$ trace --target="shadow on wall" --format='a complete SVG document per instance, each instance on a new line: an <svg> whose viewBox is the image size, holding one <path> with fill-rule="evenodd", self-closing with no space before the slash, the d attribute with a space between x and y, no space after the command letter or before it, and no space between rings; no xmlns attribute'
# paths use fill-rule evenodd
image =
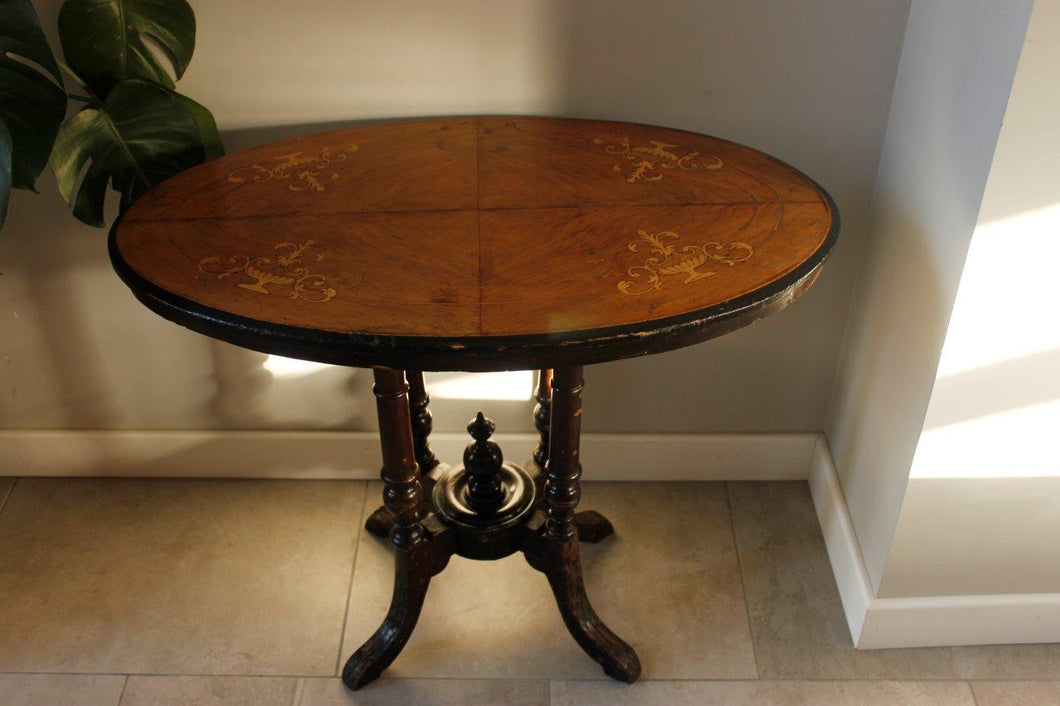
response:
<svg viewBox="0 0 1060 706"><path fill-rule="evenodd" d="M426 3L413 14L367 3L324 2L310 47L284 20L291 12L280 0L253 2L253 21L221 42L239 11L222 2L198 7L203 39L184 85L215 112L222 124L348 114L379 116L512 112L631 120L717 134L764 149L801 167L832 189L844 215L845 232L821 280L795 307L754 326L704 345L660 356L593 367L587 374L586 431L693 432L814 432L822 428L854 266L871 191L908 4L891 0L824 0L814 3L778 3L772 0L562 2L504 3L476 12L474 3ZM41 387L39 415L22 399L0 414L0 424L9 427L65 428L372 429L376 421L365 371L322 370L286 380L265 377L263 356L193 336L141 309L109 269L99 232L76 232L62 206L48 198L48 215L24 221L19 238L55 226L55 241L28 246L20 276L28 280L25 309L37 308L33 345L15 344L19 385ZM530 401L434 400L436 429L459 431L481 403L504 432L531 431ZM226 131L224 139L230 153L269 141L370 122L343 120ZM515 5L548 35L517 32L517 46L498 46L498 35L509 36ZM457 46L439 27L474 35ZM367 44L350 44L350 33L368 27ZM469 67L468 75L451 75L453 67ZM46 15L58 2L45 2Z"/></svg>
<svg viewBox="0 0 1060 706"><path fill-rule="evenodd" d="M48 247L42 251L31 247L20 250L31 257L31 262L19 262L33 270L24 280L32 314L24 309L43 345L49 372L53 374L60 395L61 423L66 428L105 428L120 423L120 402L116 399L104 373L106 352L104 344L92 331L92 318L86 308L95 306L89 299L73 296L82 280L109 267L99 257L98 241L89 238L67 240L62 247ZM35 204L34 227L19 228L22 218L14 219L12 230L26 236L32 234L38 237L65 231L71 218L48 173L38 185L46 204ZM75 273L88 274L76 282ZM21 384L33 384L28 380L20 380Z"/></svg>
<svg viewBox="0 0 1060 706"><path fill-rule="evenodd" d="M952 306L940 283L939 265L925 245L930 227L886 209L893 217L877 231L888 236L875 240L867 256L876 266L867 269L852 310L861 314L852 318L846 345L863 354L842 358L851 369L838 371L837 380L848 380L847 389L837 390L835 406L831 412L833 433L832 451L838 468L878 466L908 469L915 453L927 406L926 395L934 382L934 368L922 361L936 361ZM860 486L870 486L872 479L853 475L844 479L844 491L848 498L866 497L866 502L873 502ZM925 390L921 409L912 409L907 402L914 392ZM880 469L880 477L902 479L899 495L904 494L908 478L902 473L885 475ZM897 379L878 374L881 369L895 372ZM876 433L880 428L892 430L887 436ZM886 302L870 308L866 302ZM917 312L911 321L906 312ZM900 341L894 337L908 332Z"/></svg>

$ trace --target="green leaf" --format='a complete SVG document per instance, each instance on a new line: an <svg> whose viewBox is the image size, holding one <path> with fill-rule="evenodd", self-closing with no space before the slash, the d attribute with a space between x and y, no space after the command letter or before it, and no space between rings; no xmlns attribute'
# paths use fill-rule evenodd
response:
<svg viewBox="0 0 1060 706"><path fill-rule="evenodd" d="M90 225L103 226L103 210L108 181L121 195L122 209L126 208L147 189L216 153L220 141L208 110L186 97L149 81L129 80L116 84L103 104L87 106L64 123L57 138L50 162L60 191L68 203L73 203L75 217ZM78 178L83 171L84 175L78 188Z"/></svg>
<svg viewBox="0 0 1060 706"><path fill-rule="evenodd" d="M212 113L205 107L191 99L180 94L175 94L183 101L198 125L200 138L202 142L204 151L204 161L215 159L225 154L221 138Z"/></svg>
<svg viewBox="0 0 1060 706"><path fill-rule="evenodd" d="M12 187L12 147L11 136L4 123L0 120L0 230L6 221L7 210Z"/></svg>
<svg viewBox="0 0 1060 706"><path fill-rule="evenodd" d="M92 96L93 91L65 62L60 59L57 59L57 64L62 72L68 77L82 90L90 96Z"/></svg>
<svg viewBox="0 0 1060 706"><path fill-rule="evenodd" d="M168 88L174 85L169 73L170 67L179 80L192 58L195 44L195 16L187 0L65 0L58 17L59 33L66 61L77 76L81 77L99 98L105 98L113 87L123 80L140 78L156 82ZM148 43L148 37L157 42L166 55L166 60L157 56Z"/></svg>
<svg viewBox="0 0 1060 706"><path fill-rule="evenodd" d="M11 135L11 183L14 188L34 190L37 178L47 162L51 147L64 116L67 102L58 68L41 27L39 18L30 0L0 0L0 118Z"/></svg>

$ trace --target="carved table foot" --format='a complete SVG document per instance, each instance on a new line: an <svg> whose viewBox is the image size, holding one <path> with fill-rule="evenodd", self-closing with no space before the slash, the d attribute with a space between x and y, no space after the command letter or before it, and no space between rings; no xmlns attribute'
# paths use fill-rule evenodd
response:
<svg viewBox="0 0 1060 706"><path fill-rule="evenodd" d="M590 510L575 513L574 519L577 529L579 541L589 543L597 543L614 533L613 525L609 520L597 511Z"/></svg>
<svg viewBox="0 0 1060 706"><path fill-rule="evenodd" d="M411 635L419 616L431 577L443 569L456 549L455 534L436 520L436 516L424 512L425 499L416 461L405 378L403 372L384 368L375 368L374 373L383 460L384 504L389 517L386 529L395 550L395 575L391 606L381 626L348 660L342 674L343 683L354 690L377 678L397 656Z"/></svg>
<svg viewBox="0 0 1060 706"><path fill-rule="evenodd" d="M575 538L562 543L540 536L525 550L526 558L532 567L544 573L548 579L564 622L571 634L584 651L602 666L606 675L629 684L636 681L641 671L641 665L635 651L608 628L597 615L591 605L585 592L580 561L579 541Z"/></svg>
<svg viewBox="0 0 1060 706"><path fill-rule="evenodd" d="M381 626L348 660L342 672L342 680L350 689L356 690L377 678L395 659L409 639L418 619L431 577L427 547L417 546L407 550L400 549L395 552L396 569L394 589L391 606Z"/></svg>
<svg viewBox="0 0 1060 706"><path fill-rule="evenodd" d="M639 677L641 669L638 657L630 646L615 635L598 617L590 604L585 591L580 560L580 534L584 531L595 538L601 538L613 531L609 522L597 513L575 513L580 497L581 466L579 460L582 378L582 367L556 369L553 373L548 457L545 468L544 511L528 524L522 547L529 564L547 576L563 619L570 633L587 654L603 666L604 672L612 678L630 683Z"/></svg>
<svg viewBox="0 0 1060 706"><path fill-rule="evenodd" d="M431 578L443 570L456 549L454 534L439 523L433 515L423 520L424 538L407 548L395 547L395 578L391 606L381 626L348 660L342 672L342 681L354 691L377 678L396 658L410 637L419 617Z"/></svg>
<svg viewBox="0 0 1060 706"><path fill-rule="evenodd" d="M388 510L385 506L381 506L373 512L365 522L365 529L370 533L380 538L385 539L389 537L390 531L394 524L395 519L393 513Z"/></svg>

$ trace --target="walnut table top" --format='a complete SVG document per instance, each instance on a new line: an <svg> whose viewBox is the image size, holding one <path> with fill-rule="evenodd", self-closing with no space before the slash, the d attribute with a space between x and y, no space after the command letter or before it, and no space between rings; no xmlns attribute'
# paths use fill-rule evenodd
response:
<svg viewBox="0 0 1060 706"><path fill-rule="evenodd" d="M118 273L144 303L163 316L208 335L261 351L333 363L424 370L486 370L580 365L678 348L734 329L782 308L812 284L838 233L838 214L828 194L804 174L760 152L724 140L676 130L617 122L518 117L481 117L375 124L268 144L191 168L148 192L118 220L111 232L111 256Z"/></svg>

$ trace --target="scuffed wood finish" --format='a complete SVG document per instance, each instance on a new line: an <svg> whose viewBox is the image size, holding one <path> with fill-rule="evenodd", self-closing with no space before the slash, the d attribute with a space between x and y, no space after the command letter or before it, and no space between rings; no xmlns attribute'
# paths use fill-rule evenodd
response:
<svg viewBox="0 0 1060 706"><path fill-rule="evenodd" d="M156 187L130 208L112 229L111 252L116 269L143 302L166 317L208 335L260 350L327 362L421 370L539 368L590 363L670 349L721 334L781 308L811 284L835 238L839 220L829 196L801 172L755 150L715 138L657 127L585 120L495 117L447 119L363 126L266 145L197 166Z"/></svg>
<svg viewBox="0 0 1060 706"><path fill-rule="evenodd" d="M396 658L410 637L420 614L431 577L444 569L455 550L452 533L445 528L428 531L423 522L426 517L423 491L416 466L405 376L402 371L376 367L374 374L383 461L384 503L390 518L388 529L395 551L395 578L391 605L381 626L347 661L342 674L342 681L352 689L357 689L378 677Z"/></svg>
<svg viewBox="0 0 1060 706"><path fill-rule="evenodd" d="M533 410L534 425L539 435L539 441L527 466L542 471L548 459L550 438L550 432L552 380L553 373L552 369L541 369L538 374L538 379L534 398L536 403Z"/></svg>
<svg viewBox="0 0 1060 706"><path fill-rule="evenodd" d="M414 442L416 461L421 477L428 475L439 463L429 445L429 436L433 429L433 418L429 408L430 398L425 387L423 373L419 371L407 371L406 375L409 386L409 402L412 433Z"/></svg>
<svg viewBox="0 0 1060 706"><path fill-rule="evenodd" d="M580 431L583 378L581 367L555 369L552 388L551 432L549 454L546 466L545 501L547 512L543 531L528 535L524 551L529 564L547 576L566 626L579 645L613 678L630 683L639 677L641 669L638 657L632 648L612 632L595 613L586 594L580 561L579 529L576 522L575 510L580 499Z"/></svg>
<svg viewBox="0 0 1060 706"><path fill-rule="evenodd" d="M391 538L396 547L407 548L425 539L425 532L420 522L423 515L422 508L424 496L416 463L407 390L404 372L378 367L374 369L375 384L373 389L376 397L383 461L381 476L384 483L384 504L395 517Z"/></svg>

